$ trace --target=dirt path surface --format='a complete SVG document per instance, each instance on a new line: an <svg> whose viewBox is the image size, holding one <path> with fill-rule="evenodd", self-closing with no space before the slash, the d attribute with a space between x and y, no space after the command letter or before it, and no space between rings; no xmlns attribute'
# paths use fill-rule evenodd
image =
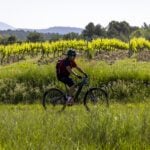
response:
<svg viewBox="0 0 150 150"><path fill-rule="evenodd" d="M128 50L124 51L126 50L118 50L116 51L109 51L111 52L107 51L101 51L95 55L94 59L96 60L100 60L105 61L108 63L112 64L113 63L117 60L121 60L126 58L134 58L138 60L136 61L148 61L146 62L150 61L150 51L145 51L147 50L136 53L134 53L129 57L129 52Z"/></svg>

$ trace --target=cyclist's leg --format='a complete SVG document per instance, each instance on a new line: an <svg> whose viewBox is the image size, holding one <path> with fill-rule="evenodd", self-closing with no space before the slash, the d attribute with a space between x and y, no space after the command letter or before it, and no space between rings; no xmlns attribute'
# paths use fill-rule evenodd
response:
<svg viewBox="0 0 150 150"><path fill-rule="evenodd" d="M59 80L64 83L69 87L68 94L68 104L70 102L71 103L75 102L73 101L73 97L75 89L75 84L72 79L72 78L67 77L63 77Z"/></svg>

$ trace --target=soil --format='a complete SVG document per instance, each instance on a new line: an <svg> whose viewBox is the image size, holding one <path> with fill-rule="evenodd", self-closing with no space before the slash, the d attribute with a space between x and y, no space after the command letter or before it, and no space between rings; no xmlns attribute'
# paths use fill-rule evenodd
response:
<svg viewBox="0 0 150 150"><path fill-rule="evenodd" d="M119 50L115 51L109 51L111 52L107 51L101 51L95 55L94 59L96 60L100 60L105 61L110 64L112 64L117 60L119 60L124 59L129 57L128 51L122 50Z"/></svg>
<svg viewBox="0 0 150 150"><path fill-rule="evenodd" d="M136 61L143 61L150 62L150 52L149 50L139 51L141 52L131 54L128 50L118 50L116 51L101 51L94 56L95 61L96 60L100 60L105 61L110 64L112 64L117 60L121 60L127 58L134 58L138 60Z"/></svg>
<svg viewBox="0 0 150 150"><path fill-rule="evenodd" d="M148 51L149 50L144 50L137 53L132 53L127 50L120 50L112 51L108 51L102 50L104 51L97 52L97 55L96 53L94 57L91 58L97 61L104 61L111 65L112 64L116 62L114 61L121 60L125 59L127 58L131 58L131 59L133 58L138 60L136 61L141 61L150 62L150 50ZM52 58L46 57L38 60L38 64L46 64L54 62L54 61L59 58Z"/></svg>
<svg viewBox="0 0 150 150"><path fill-rule="evenodd" d="M150 50L148 51L149 50L145 51L147 50L143 51L142 51L137 54L137 60L140 61L145 61L150 62Z"/></svg>

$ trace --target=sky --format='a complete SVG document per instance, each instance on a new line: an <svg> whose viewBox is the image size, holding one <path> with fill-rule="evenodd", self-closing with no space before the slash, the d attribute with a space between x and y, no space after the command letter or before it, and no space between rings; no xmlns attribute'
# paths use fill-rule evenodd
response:
<svg viewBox="0 0 150 150"><path fill-rule="evenodd" d="M93 22L95 25L100 24L105 28L109 23L109 22L113 20L118 21L127 21L130 25L135 26L142 26L144 22L150 25L150 0L0 0L0 21L8 24L16 28L35 28L33 29L47 28L55 26L62 26L79 27L84 28L89 22Z"/></svg>

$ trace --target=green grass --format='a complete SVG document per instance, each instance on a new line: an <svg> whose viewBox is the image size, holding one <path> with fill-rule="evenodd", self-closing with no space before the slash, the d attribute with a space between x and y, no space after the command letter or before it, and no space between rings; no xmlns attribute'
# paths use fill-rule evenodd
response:
<svg viewBox="0 0 150 150"><path fill-rule="evenodd" d="M96 79L99 79L99 81L108 81L112 79L116 79L133 80L150 81L150 72L149 65L150 67L150 62L137 62L136 59L128 59L116 61L116 63L109 65L106 63L101 61L97 61L91 60L93 61L86 61L78 58L77 63L91 76L96 76ZM56 62L50 63L46 65L37 65L35 60L27 60L16 63L4 66L0 66L0 72L1 70L0 79L8 78L17 79L19 80L20 78L26 80L34 77L35 78L44 78L49 75L50 75L50 77L54 78L55 74L55 68Z"/></svg>
<svg viewBox="0 0 150 150"><path fill-rule="evenodd" d="M86 112L83 106L78 106L68 107L63 113L58 113L54 107L50 107L45 111L40 104L29 105L0 105L0 149L4 149L9 150L13 149L17 150L36 149L40 149L44 150L51 149L63 149L67 150L74 149L88 150L107 149L150 149L150 103L146 101L145 103L123 104L114 103L108 108L100 106L92 107L91 112Z"/></svg>
<svg viewBox="0 0 150 150"><path fill-rule="evenodd" d="M1 93L0 97L0 101L10 103L27 102L34 103L37 99L41 99L43 94L45 90L49 88L54 87L64 88L64 85L57 80L56 77L55 68L56 62L51 63L43 65L37 65L37 59L28 59L28 60L0 67L0 89ZM122 99L131 97L131 99L137 99L137 98L141 99L141 97L145 98L149 97L150 87L149 89L150 77L150 72L149 65L150 67L150 62L138 62L134 59L129 59L117 61L117 62L109 66L106 62L91 60L93 61L88 61L81 59L77 59L77 63L82 67L89 76L90 80L90 86L99 86L103 83L107 84L112 81L117 81L117 84L111 86L116 90L111 94L116 93L110 97L117 99ZM145 86L144 84L148 84Z"/></svg>

